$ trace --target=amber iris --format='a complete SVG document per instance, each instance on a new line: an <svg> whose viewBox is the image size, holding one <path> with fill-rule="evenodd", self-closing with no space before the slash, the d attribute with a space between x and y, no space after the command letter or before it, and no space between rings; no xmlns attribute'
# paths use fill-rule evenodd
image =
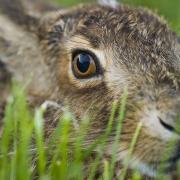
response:
<svg viewBox="0 0 180 180"><path fill-rule="evenodd" d="M96 73L96 66L95 62L93 58L90 54L86 53L81 53L77 54L74 58L73 63L73 68L75 75L79 78L86 78L92 76Z"/></svg>

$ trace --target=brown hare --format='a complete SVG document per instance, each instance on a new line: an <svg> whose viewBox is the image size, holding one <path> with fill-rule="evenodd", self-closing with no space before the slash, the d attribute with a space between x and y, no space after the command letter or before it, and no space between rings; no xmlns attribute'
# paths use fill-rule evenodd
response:
<svg viewBox="0 0 180 180"><path fill-rule="evenodd" d="M53 123L60 115L62 106L68 107L75 117L78 124L84 116L91 117L90 121L92 125L92 127L89 133L87 143L91 143L97 137L102 134L107 126L108 120L111 113L112 103L119 100L126 86L128 90L128 94L126 106L126 112L119 147L117 151L117 162L123 163L128 151L129 144L131 141L138 123L142 121L142 129L133 153L129 169L137 169L143 174L152 178L156 176L158 166L164 153L168 147L168 143L173 136L177 138L177 144L170 158L164 162L167 174L172 174L180 158L180 148L179 135L176 129L177 118L180 111L180 38L170 29L165 21L147 9L130 7L126 5L118 4L114 2L112 6L106 4L92 4L80 5L66 9L58 9L57 7L46 5L41 2L32 0L20 2L17 0L0 0L0 81L0 99L0 117L3 116L3 110L8 94L10 76L24 85L31 79L27 89L28 99L32 106L37 106L46 101L56 102L56 112L48 115L46 127L48 132L53 130ZM111 155L112 151L112 145L115 134L113 131L109 138L105 151L107 155Z"/></svg>

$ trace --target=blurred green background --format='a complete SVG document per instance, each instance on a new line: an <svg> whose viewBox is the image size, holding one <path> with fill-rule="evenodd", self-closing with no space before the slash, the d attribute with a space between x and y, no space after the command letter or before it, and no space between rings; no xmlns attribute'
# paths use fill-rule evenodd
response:
<svg viewBox="0 0 180 180"><path fill-rule="evenodd" d="M168 21L170 25L174 30L180 34L180 0L120 0L121 3L131 4L132 5L148 7L162 16ZM93 2L96 0L55 0L59 3L64 6L74 5L80 3L84 3Z"/></svg>

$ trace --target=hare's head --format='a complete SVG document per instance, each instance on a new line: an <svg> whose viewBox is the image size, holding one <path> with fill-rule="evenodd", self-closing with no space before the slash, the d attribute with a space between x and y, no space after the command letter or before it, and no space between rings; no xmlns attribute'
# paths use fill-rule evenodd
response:
<svg viewBox="0 0 180 180"><path fill-rule="evenodd" d="M139 169L144 173L154 175L158 165L161 161L163 154L168 149L168 143L173 136L179 137L176 126L179 112L180 112L180 47L178 37L169 29L164 21L147 10L131 8L126 6L118 6L115 8L96 5L86 5L63 11L52 13L43 19L39 29L41 42L47 63L56 80L59 87L59 95L58 99L68 106L74 113L77 119L81 119L85 116L89 117L92 125L91 131L88 138L91 141L105 131L111 111L112 103L119 100L123 93L125 86L128 90L128 94L126 106L126 111L121 138L118 150L118 159L123 162L127 154L129 145L131 141L138 123L142 121L142 129L133 153L131 161L131 166ZM177 163L180 157L179 151L180 147L178 144L169 159L164 162L169 170ZM111 153L115 131L111 135L106 149L107 153Z"/></svg>

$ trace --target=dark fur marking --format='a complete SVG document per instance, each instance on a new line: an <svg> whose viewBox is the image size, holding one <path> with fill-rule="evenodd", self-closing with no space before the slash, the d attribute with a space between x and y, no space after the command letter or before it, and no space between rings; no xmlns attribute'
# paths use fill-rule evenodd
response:
<svg viewBox="0 0 180 180"><path fill-rule="evenodd" d="M38 19L27 14L26 13L24 7L23 8L22 4L20 0L13 1L15 0L0 0L0 11L5 14L13 21L21 26L23 26L29 30L34 32L39 22Z"/></svg>
<svg viewBox="0 0 180 180"><path fill-rule="evenodd" d="M91 46L94 48L99 48L101 40L96 36L94 35L96 34L91 34L90 31L89 33L87 28L82 28L76 32L76 34L84 36L88 41L89 43L90 41Z"/></svg>
<svg viewBox="0 0 180 180"><path fill-rule="evenodd" d="M7 83L10 79L10 74L7 69L5 64L0 60L0 85L3 83Z"/></svg>

